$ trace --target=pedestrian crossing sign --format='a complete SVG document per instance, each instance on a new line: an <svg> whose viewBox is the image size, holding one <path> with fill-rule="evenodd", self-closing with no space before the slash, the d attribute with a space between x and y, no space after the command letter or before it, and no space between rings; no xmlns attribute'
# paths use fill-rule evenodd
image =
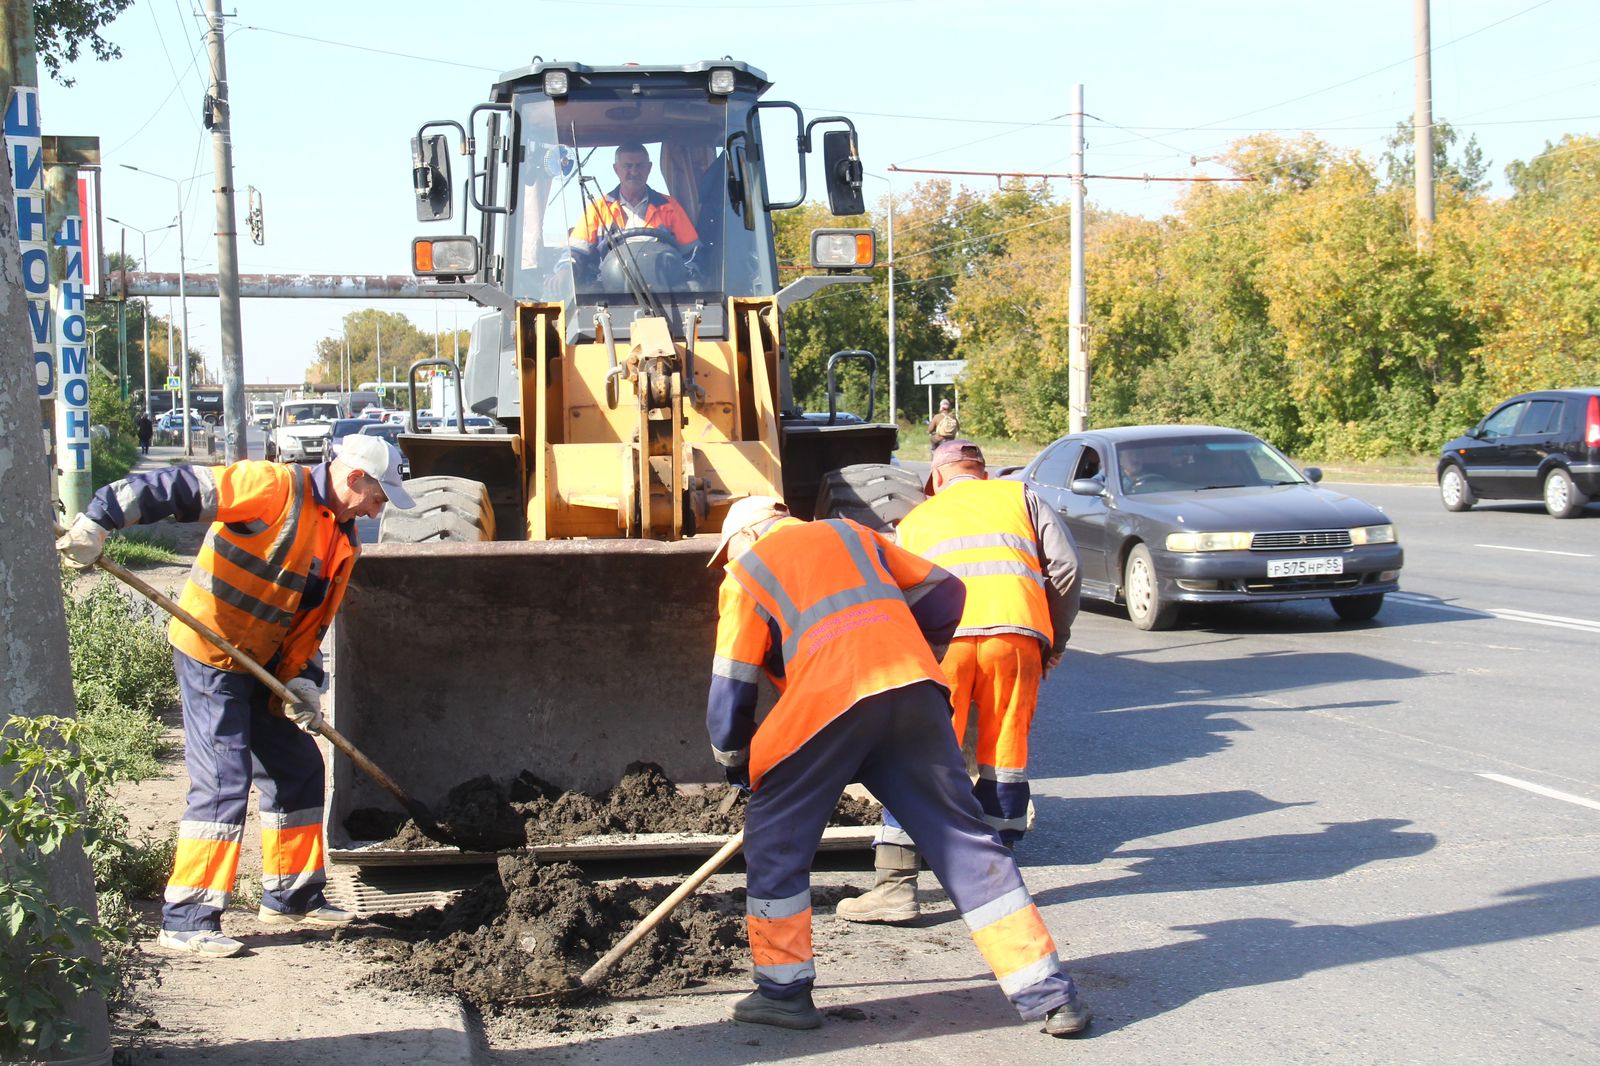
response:
<svg viewBox="0 0 1600 1066"><path fill-rule="evenodd" d="M166 390L176 392L181 391L182 385L180 376L175 375L167 377Z"/></svg>

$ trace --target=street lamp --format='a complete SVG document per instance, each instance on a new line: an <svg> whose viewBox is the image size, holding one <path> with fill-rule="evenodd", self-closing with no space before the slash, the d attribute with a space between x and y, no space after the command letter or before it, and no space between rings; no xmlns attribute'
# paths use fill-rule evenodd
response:
<svg viewBox="0 0 1600 1066"><path fill-rule="evenodd" d="M151 395L149 339L149 302L147 296L143 302L144 309L143 318L144 403L144 412L147 418L151 413ZM152 228L148 230L133 226L111 216L105 216L105 220L139 233L141 237L141 270L149 271L147 237L149 232L160 232L180 225L176 221L165 226Z"/></svg>
<svg viewBox="0 0 1600 1066"><path fill-rule="evenodd" d="M210 173L197 175L180 180L125 163L119 165L123 168L173 183L177 202L177 224L180 246L179 295L182 318L182 331L184 350L179 356L179 364L182 386L181 400L184 414L182 418L184 447L186 456L192 456L193 452L188 412L191 405L190 399L187 348L190 339L187 312L185 280L186 264L183 219L184 210L182 188L184 184L202 177L207 177Z"/></svg>

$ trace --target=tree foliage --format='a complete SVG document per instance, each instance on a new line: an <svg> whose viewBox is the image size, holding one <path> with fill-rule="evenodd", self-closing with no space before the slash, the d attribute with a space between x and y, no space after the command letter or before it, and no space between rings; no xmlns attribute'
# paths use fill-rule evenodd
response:
<svg viewBox="0 0 1600 1066"><path fill-rule="evenodd" d="M34 0L32 5L37 53L54 81L69 87L76 82L62 73L63 64L76 63L86 45L98 60L105 61L122 57L121 49L99 32L132 4L134 0Z"/></svg>

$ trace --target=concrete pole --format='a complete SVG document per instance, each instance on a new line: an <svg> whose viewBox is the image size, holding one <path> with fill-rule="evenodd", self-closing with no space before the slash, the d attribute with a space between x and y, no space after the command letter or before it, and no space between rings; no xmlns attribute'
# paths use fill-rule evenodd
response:
<svg viewBox="0 0 1600 1066"><path fill-rule="evenodd" d="M1431 233L1435 217L1434 161L1431 86L1431 45L1429 0L1414 0L1415 79L1414 132L1414 174L1417 222L1417 246L1419 253L1431 247Z"/></svg>
<svg viewBox="0 0 1600 1066"><path fill-rule="evenodd" d="M21 716L75 716L66 626L51 519L49 470L43 436L30 431L6 433L0 440L0 635L0 706ZM12 188L11 167L0 167L0 425L31 428L38 416L37 382ZM79 1042L68 1051L55 1051L49 1059L102 1066L111 1062L106 1006L99 994L77 995L55 988L64 1003L64 1018L82 1030ZM44 864L51 900L94 916L96 901L92 871L78 838L70 837ZM32 61L32 14L29 0L7 0L0 8L6 21L3 45L12 49L6 75L12 77L25 65L14 61L21 48ZM81 946L84 953L98 959L98 948L92 943ZM22 82L0 87L6 92Z"/></svg>
<svg viewBox="0 0 1600 1066"><path fill-rule="evenodd" d="M85 312L82 225L78 194L77 167L58 163L44 166L47 222L52 244L52 312L55 323L57 366L55 429L58 477L57 492L63 508L63 518L69 521L87 507L92 490L91 445L88 390L89 380L88 341Z"/></svg>
<svg viewBox="0 0 1600 1066"><path fill-rule="evenodd" d="M150 310L149 299L145 298L143 302L142 324L143 328L142 359L144 366L144 412L147 418L151 413L151 398L149 332ZM147 236L141 232L141 248L142 252L141 267L147 270Z"/></svg>
<svg viewBox="0 0 1600 1066"><path fill-rule="evenodd" d="M376 371L377 390L380 396L380 407L387 409L387 400L384 388L384 380L382 372L381 327L381 317L375 319Z"/></svg>
<svg viewBox="0 0 1600 1066"><path fill-rule="evenodd" d="M1069 432L1082 433L1087 427L1090 379L1086 344L1084 246L1085 179L1083 118L1084 114L1084 86L1078 83L1073 89L1073 148L1071 158L1072 187L1070 221L1071 256L1069 306Z"/></svg>
<svg viewBox="0 0 1600 1066"><path fill-rule="evenodd" d="M192 457L193 449L191 437L190 402L190 373L187 352L190 337L187 310L185 283L186 267L186 255L183 220L184 209L181 184L174 180L177 202L180 250L179 294L182 321L181 344L182 350L177 353L181 383L181 397L182 413L179 420L182 428L182 439L186 457Z"/></svg>
<svg viewBox="0 0 1600 1066"><path fill-rule="evenodd" d="M117 304L117 317L120 397L125 407L129 390L127 360L127 327L125 311L126 297L124 292ZM126 240L124 231L122 235L121 248L122 261L126 265Z"/></svg>
<svg viewBox="0 0 1600 1066"><path fill-rule="evenodd" d="M219 297L221 329L221 371L224 404L223 419L226 463L231 463L247 458L248 409L245 403L236 221L231 153L231 112L225 64L223 17L219 0L204 0L208 24L207 45L211 63L213 170L216 180L216 203Z"/></svg>
<svg viewBox="0 0 1600 1066"><path fill-rule="evenodd" d="M895 208L893 184L889 180L888 222L888 319L888 351L889 373L888 381L890 422L898 426L898 419L896 403L897 393L896 379L897 371L897 344L894 239L894 214Z"/></svg>

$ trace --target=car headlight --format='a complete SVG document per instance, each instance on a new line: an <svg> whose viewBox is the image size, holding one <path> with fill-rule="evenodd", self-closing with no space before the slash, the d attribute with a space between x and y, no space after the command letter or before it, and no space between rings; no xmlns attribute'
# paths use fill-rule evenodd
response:
<svg viewBox="0 0 1600 1066"><path fill-rule="evenodd" d="M1398 542L1393 524L1378 525L1352 528L1350 532L1352 545L1383 544L1390 544Z"/></svg>
<svg viewBox="0 0 1600 1066"><path fill-rule="evenodd" d="M1253 534L1249 532L1180 532L1167 534L1166 545L1168 551L1185 553L1242 550L1248 550L1251 546Z"/></svg>

